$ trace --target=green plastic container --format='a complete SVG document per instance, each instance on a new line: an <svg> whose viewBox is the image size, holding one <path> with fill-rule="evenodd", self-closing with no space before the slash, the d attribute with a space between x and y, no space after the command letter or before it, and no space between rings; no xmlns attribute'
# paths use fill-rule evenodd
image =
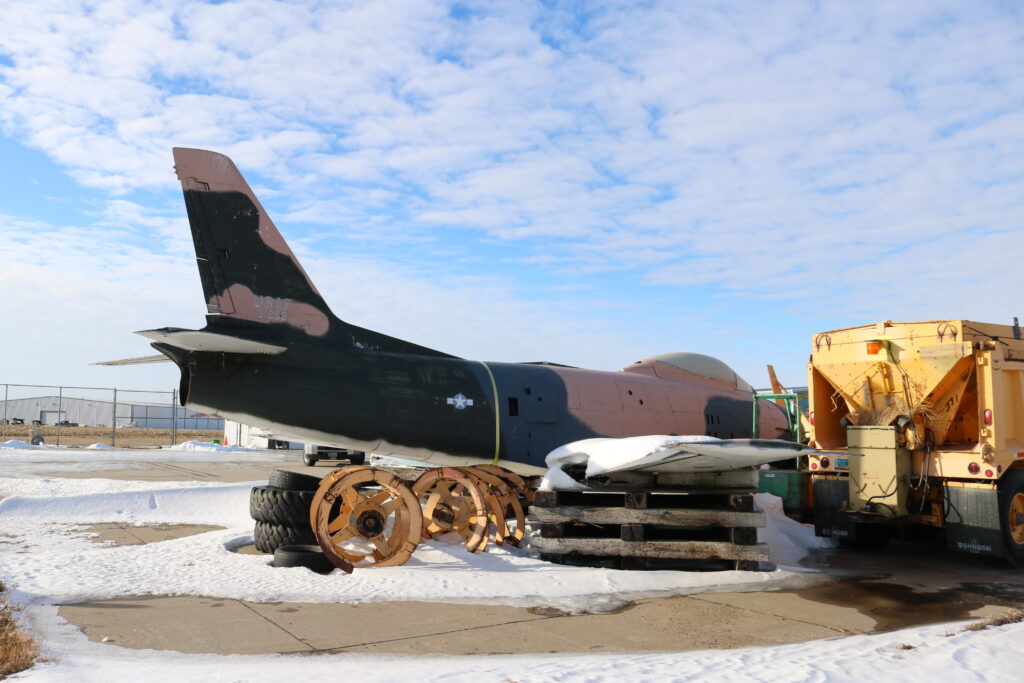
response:
<svg viewBox="0 0 1024 683"><path fill-rule="evenodd" d="M787 516L800 520L804 519L808 512L808 473L794 470L769 470L759 470L759 484L758 491L772 494L781 498Z"/></svg>

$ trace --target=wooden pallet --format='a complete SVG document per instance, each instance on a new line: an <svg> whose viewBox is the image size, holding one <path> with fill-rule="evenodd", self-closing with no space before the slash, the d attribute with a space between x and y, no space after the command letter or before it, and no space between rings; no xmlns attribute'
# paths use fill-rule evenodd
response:
<svg viewBox="0 0 1024 683"><path fill-rule="evenodd" d="M757 543L756 529L765 526L764 514L753 510L753 494L711 492L700 489L654 491L539 491L530 509L530 519L536 530L530 545L540 550L542 559L565 564L640 569L715 569L732 568L756 570L759 562L768 560L767 545Z"/></svg>

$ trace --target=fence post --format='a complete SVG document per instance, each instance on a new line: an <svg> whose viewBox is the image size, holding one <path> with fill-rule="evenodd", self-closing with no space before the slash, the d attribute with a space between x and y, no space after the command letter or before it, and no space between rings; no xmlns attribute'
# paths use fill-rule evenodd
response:
<svg viewBox="0 0 1024 683"><path fill-rule="evenodd" d="M4 400L3 423L3 435L6 440L7 435L8 417L7 419L8 407L8 395L9 385L5 384Z"/></svg>
<svg viewBox="0 0 1024 683"><path fill-rule="evenodd" d="M58 387L59 391L58 396L58 418L56 436L56 445L60 447L61 428L62 398L62 394L63 386Z"/></svg>
<svg viewBox="0 0 1024 683"><path fill-rule="evenodd" d="M112 418L111 447L116 446L116 419L117 397L117 389L113 387L112 406Z"/></svg>
<svg viewBox="0 0 1024 683"><path fill-rule="evenodd" d="M172 394L171 398L172 402L172 409L171 442L171 446L176 445L177 423L177 390L172 388Z"/></svg>

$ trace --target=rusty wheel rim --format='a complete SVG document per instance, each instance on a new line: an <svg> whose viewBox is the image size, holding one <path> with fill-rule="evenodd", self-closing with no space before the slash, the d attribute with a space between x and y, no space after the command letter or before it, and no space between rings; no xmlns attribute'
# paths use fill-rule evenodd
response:
<svg viewBox="0 0 1024 683"><path fill-rule="evenodd" d="M522 538L522 530L523 524L518 522L518 517L516 527L509 527L507 512L511 511L516 515L515 509L522 515L522 509L518 502L518 495L504 478L488 470L493 466L472 466L460 468L477 480L485 492L484 498L487 504L487 512L491 529L490 535L498 546L508 542L516 546Z"/></svg>
<svg viewBox="0 0 1024 683"><path fill-rule="evenodd" d="M406 484L393 474L370 467L357 466L341 468L329 474L323 479L310 507L310 521L318 543L332 563L349 573L353 567L383 567L400 565L407 561L418 544L422 530L422 516L418 500Z"/></svg>
<svg viewBox="0 0 1024 683"><path fill-rule="evenodd" d="M1008 527L1011 538L1016 545L1024 545L1024 493L1017 493L1012 498L1009 505L1008 516Z"/></svg>
<svg viewBox="0 0 1024 683"><path fill-rule="evenodd" d="M480 486L472 477L456 468L439 468L423 473L412 486L412 494L423 504L422 534L424 539L449 532L458 533L467 549L473 552L485 545L488 526L486 502Z"/></svg>
<svg viewBox="0 0 1024 683"><path fill-rule="evenodd" d="M504 521L505 533L500 543L506 541L515 546L519 546L524 537L526 524L524 502L527 506L533 499L533 490L528 486L523 478L510 470L496 465L475 465L472 469L493 475L504 481L509 490L502 490L499 500L504 507ZM515 526L511 527L508 522L515 519Z"/></svg>

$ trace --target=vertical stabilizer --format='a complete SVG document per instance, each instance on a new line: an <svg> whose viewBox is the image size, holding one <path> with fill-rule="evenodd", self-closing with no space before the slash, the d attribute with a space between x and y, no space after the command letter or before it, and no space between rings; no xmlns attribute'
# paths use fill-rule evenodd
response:
<svg viewBox="0 0 1024 683"><path fill-rule="evenodd" d="M196 149L174 148L175 171L182 184L208 313L257 323L285 325L296 332L315 337L325 336L336 319L231 159L218 153Z"/></svg>
<svg viewBox="0 0 1024 683"><path fill-rule="evenodd" d="M361 349L448 356L436 351L345 323L334 315L231 159L217 152L186 148L174 148L175 169L183 189L209 319L208 328L228 328L241 335L244 329L260 337L281 342L326 340Z"/></svg>

